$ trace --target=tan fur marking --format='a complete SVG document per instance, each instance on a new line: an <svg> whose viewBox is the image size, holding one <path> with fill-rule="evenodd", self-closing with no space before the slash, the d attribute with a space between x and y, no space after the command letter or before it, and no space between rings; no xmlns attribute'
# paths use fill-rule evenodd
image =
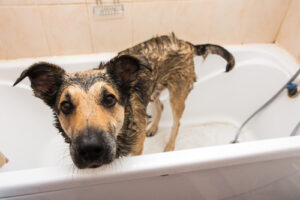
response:
<svg viewBox="0 0 300 200"><path fill-rule="evenodd" d="M88 93L78 86L73 85L68 87L63 91L58 106L65 100L65 94L68 93L75 108L73 112L67 116L62 113L58 117L63 129L70 138L74 138L81 131L88 127L95 127L106 132L110 131L112 127L114 130L115 137L122 127L124 119L124 108L117 103L111 108L106 108L99 104L99 99L102 95L102 88L106 87L107 91L115 96L118 101L119 97L117 93L111 86L104 82L100 82L95 84L89 89Z"/></svg>

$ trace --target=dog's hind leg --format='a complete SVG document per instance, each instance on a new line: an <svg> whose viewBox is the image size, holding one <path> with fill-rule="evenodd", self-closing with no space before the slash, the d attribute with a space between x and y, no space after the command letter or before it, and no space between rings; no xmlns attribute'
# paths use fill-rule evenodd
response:
<svg viewBox="0 0 300 200"><path fill-rule="evenodd" d="M173 123L170 138L166 146L164 151L173 151L175 146L175 143L178 132L180 125L180 120L184 111L185 107L185 102L186 98L189 93L191 89L191 88L190 84L185 84L180 86L175 87L174 86L175 90L169 89L170 97L170 104L172 109L173 119Z"/></svg>
<svg viewBox="0 0 300 200"><path fill-rule="evenodd" d="M162 112L164 107L159 98L159 96L154 100L155 101L151 103L151 105L154 110L154 119L152 123L150 128L147 130L147 134L148 138L150 136L154 136L156 133L158 129L159 121L160 121Z"/></svg>

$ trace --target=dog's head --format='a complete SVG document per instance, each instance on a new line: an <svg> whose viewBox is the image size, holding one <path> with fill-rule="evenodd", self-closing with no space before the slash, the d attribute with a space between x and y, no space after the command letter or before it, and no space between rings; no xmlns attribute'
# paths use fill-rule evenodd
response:
<svg viewBox="0 0 300 200"><path fill-rule="evenodd" d="M16 85L26 77L29 77L34 94L52 108L57 119L57 127L62 133L68 143L70 143L70 153L74 163L79 168L94 168L112 162L116 156L117 142L117 137L123 127L125 110L126 103L129 97L129 91L132 86L141 68L146 68L151 69L144 58L133 56L124 55L116 57L107 63L103 65L99 69L68 74L59 66L43 62L34 64L24 71L16 81L14 85Z"/></svg>

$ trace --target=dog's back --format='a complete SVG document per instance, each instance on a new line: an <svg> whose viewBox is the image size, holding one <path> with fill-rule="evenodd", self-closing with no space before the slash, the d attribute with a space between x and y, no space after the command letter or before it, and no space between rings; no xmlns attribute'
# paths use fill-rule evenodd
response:
<svg viewBox="0 0 300 200"><path fill-rule="evenodd" d="M177 37L173 34L169 35L165 35L156 37L154 37L146 41L136 45L121 52L118 54L141 54L145 56L148 60L149 62L154 61L152 62L159 64L156 62L163 62L170 58L170 57L182 54L188 54L193 55L194 53L194 46L189 43L176 38Z"/></svg>
<svg viewBox="0 0 300 200"><path fill-rule="evenodd" d="M173 32L172 34L155 37L142 43L138 44L119 53L119 55L140 55L144 56L151 66L153 70L152 77L147 77L146 81L155 85L152 89L151 101L154 101L163 89L172 87L173 88L180 84L185 83L191 87L196 80L196 76L194 70L194 61L193 59L195 55L200 55L205 59L208 54L216 54L224 58L227 62L226 71L231 70L234 66L234 58L227 50L220 46L210 44L194 45L189 42L178 39Z"/></svg>

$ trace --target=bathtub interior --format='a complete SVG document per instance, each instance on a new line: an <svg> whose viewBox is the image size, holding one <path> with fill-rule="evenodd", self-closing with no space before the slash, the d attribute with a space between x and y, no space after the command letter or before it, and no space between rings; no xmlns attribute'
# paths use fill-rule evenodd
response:
<svg viewBox="0 0 300 200"><path fill-rule="evenodd" d="M198 79L186 102L186 108L182 119L178 137L176 143L176 150L224 144L230 144L239 125L251 114L266 101L285 83L298 67L286 53L277 47L268 45L257 48L249 46L231 46L227 48L234 54L237 63L235 69L229 73L224 73L225 61L218 56L210 55L204 62L201 57L195 57L195 67ZM11 86L22 70L37 60L27 60L19 65L8 63L0 64L0 82L1 102L0 106L1 138L0 143L1 151L6 154L10 161L1 171L18 170L72 164L69 156L68 147L64 142L62 137L53 126L53 118L51 110L40 100L34 97L29 87L28 79L15 88ZM250 122L243 131L240 140L241 142L282 137L288 137L300 118L299 110L300 106L300 98L290 99L284 92L278 99ZM160 97L165 106L162 117L159 130L156 136L146 139L144 154L162 152L168 138L172 123L172 116L168 100L168 93L164 92ZM70 57L66 58L60 58L42 59L61 65L69 72L89 69L97 66L100 60L107 60L115 54L93 55L87 59ZM275 55L281 55L289 59L280 59ZM274 53L269 53L268 49Z"/></svg>

